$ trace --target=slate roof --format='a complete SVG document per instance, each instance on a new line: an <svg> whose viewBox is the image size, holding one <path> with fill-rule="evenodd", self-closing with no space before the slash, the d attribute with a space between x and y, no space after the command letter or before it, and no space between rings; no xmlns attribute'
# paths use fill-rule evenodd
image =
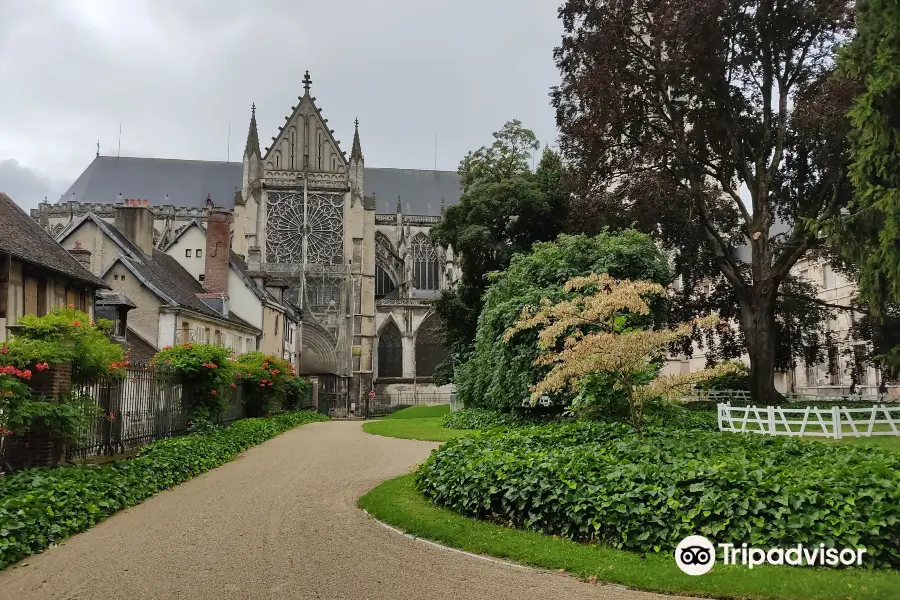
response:
<svg viewBox="0 0 900 600"><path fill-rule="evenodd" d="M150 361L159 350L153 344L146 340L129 327L127 330L127 339L125 340L114 338L126 351L130 350L129 357L132 362L142 364L151 362Z"/></svg>
<svg viewBox="0 0 900 600"><path fill-rule="evenodd" d="M26 262L34 264L83 282L95 288L109 289L108 285L85 268L30 216L5 194L0 191L0 250Z"/></svg>
<svg viewBox="0 0 900 600"><path fill-rule="evenodd" d="M124 253L116 262L121 262L139 279L172 307L182 307L215 319L228 321L240 326L259 331L259 330L231 313L227 318L195 296L206 292L202 285L196 280L173 257L154 247L152 258L148 258L132 241L113 225L104 221L92 213L88 213L79 221L90 220L123 249ZM77 229L77 225L70 230Z"/></svg>
<svg viewBox="0 0 900 600"><path fill-rule="evenodd" d="M208 195L217 206L233 208L236 191L240 190L242 182L242 162L205 161L151 158L98 156L60 198L59 202L74 201L85 203L118 204L120 192L123 199L146 199L154 206L169 204L179 207L203 208ZM458 204L460 195L459 175L454 171L438 171L385 168L364 168L364 191L366 196L376 196L376 213L395 214L398 195L401 200L404 214L424 216L439 216L442 198L447 206Z"/></svg>

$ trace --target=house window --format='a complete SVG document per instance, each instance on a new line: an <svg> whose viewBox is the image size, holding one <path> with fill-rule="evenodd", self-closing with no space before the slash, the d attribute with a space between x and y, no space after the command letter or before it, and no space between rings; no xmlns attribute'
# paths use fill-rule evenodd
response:
<svg viewBox="0 0 900 600"><path fill-rule="evenodd" d="M412 242L413 266L413 273L414 285L417 289L428 290L435 290L439 289L439 269L438 258L434 247L425 235L420 233L415 236Z"/></svg>
<svg viewBox="0 0 900 600"><path fill-rule="evenodd" d="M190 258L192 255L192 250L190 249L186 249L185 252L185 257Z"/></svg>
<svg viewBox="0 0 900 600"><path fill-rule="evenodd" d="M196 249L195 253L195 257L197 258L201 258L202 256L202 250L200 249Z"/></svg>
<svg viewBox="0 0 900 600"><path fill-rule="evenodd" d="M823 264L822 269L822 287L827 289L829 282L829 269L827 264Z"/></svg>
<svg viewBox="0 0 900 600"><path fill-rule="evenodd" d="M24 314L32 314L38 316L43 316L46 312L46 282L33 276L24 275Z"/></svg>
<svg viewBox="0 0 900 600"><path fill-rule="evenodd" d="M224 345L223 344L223 339L221 331L217 330L215 330L214 335L214 341L215 345L220 346Z"/></svg>
<svg viewBox="0 0 900 600"><path fill-rule="evenodd" d="M182 322L181 339L181 343L183 344L187 343L191 341L190 324L187 320Z"/></svg>
<svg viewBox="0 0 900 600"><path fill-rule="evenodd" d="M0 318L7 318L9 291L9 275L11 259L10 254L0 253Z"/></svg>
<svg viewBox="0 0 900 600"><path fill-rule="evenodd" d="M119 278L120 277L116 274L114 274L114 280L116 280L116 282Z"/></svg>
<svg viewBox="0 0 900 600"><path fill-rule="evenodd" d="M838 354L838 350L835 346L828 349L828 369L830 385L841 385L841 370L840 359Z"/></svg>
<svg viewBox="0 0 900 600"><path fill-rule="evenodd" d="M204 326L203 331L203 337L202 342L205 343L209 343L211 338L210 337L210 328Z"/></svg>
<svg viewBox="0 0 900 600"><path fill-rule="evenodd" d="M402 377L403 373L402 364L402 337L400 331L395 322L391 320L384 327L379 337L378 348L378 377Z"/></svg>
<svg viewBox="0 0 900 600"><path fill-rule="evenodd" d="M279 315L276 314L275 319L275 321L274 334L277 335L279 331Z"/></svg>
<svg viewBox="0 0 900 600"><path fill-rule="evenodd" d="M246 350L249 351L255 350L255 344L253 340L253 339L248 337L247 339L246 337Z"/></svg>
<svg viewBox="0 0 900 600"><path fill-rule="evenodd" d="M205 278L205 276L202 272L200 275L199 273L198 279L200 282L204 282Z"/></svg>

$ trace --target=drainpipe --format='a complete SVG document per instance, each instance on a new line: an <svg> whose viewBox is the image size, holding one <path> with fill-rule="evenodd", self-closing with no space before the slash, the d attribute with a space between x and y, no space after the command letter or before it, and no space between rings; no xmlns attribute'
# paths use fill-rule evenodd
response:
<svg viewBox="0 0 900 600"><path fill-rule="evenodd" d="M175 326L173 329L173 346L177 345L178 341L177 337L178 335L177 318L180 313L180 309L175 309L174 313L175 317Z"/></svg>

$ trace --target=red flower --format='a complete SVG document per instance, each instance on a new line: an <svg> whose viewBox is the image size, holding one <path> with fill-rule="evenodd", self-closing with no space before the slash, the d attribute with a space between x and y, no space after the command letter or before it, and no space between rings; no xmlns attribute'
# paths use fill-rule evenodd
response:
<svg viewBox="0 0 900 600"><path fill-rule="evenodd" d="M185 343L185 348L189 348L188 349L192 348L192 344L188 343L186 345Z"/></svg>
<svg viewBox="0 0 900 600"><path fill-rule="evenodd" d="M107 416L108 420L113 421L115 420L115 414L114 412L110 412Z"/></svg>
<svg viewBox="0 0 900 600"><path fill-rule="evenodd" d="M89 323L90 323L91 326L95 325L95 323L94 319L91 319Z"/></svg>
<svg viewBox="0 0 900 600"><path fill-rule="evenodd" d="M231 383L230 386L231 387L233 388L236 387L236 383Z"/></svg>
<svg viewBox="0 0 900 600"><path fill-rule="evenodd" d="M265 387L265 383L262 383L261 381L260 386L261 387Z"/></svg>
<svg viewBox="0 0 900 600"><path fill-rule="evenodd" d="M165 362L165 364L170 364L172 363L171 359L167 359L163 362Z"/></svg>
<svg viewBox="0 0 900 600"><path fill-rule="evenodd" d="M70 309L74 309L75 307L75 305L70 303L66 306Z"/></svg>
<svg viewBox="0 0 900 600"><path fill-rule="evenodd" d="M45 362L39 362L35 365L38 371L42 371L46 370L50 366Z"/></svg>
<svg viewBox="0 0 900 600"><path fill-rule="evenodd" d="M5 345L2 347L0 347L0 354L6 354L9 352L8 347L5 346Z"/></svg>
<svg viewBox="0 0 900 600"><path fill-rule="evenodd" d="M26 369L23 371L21 371L19 376L24 379L29 380L30 380L32 376L32 372L30 370Z"/></svg>
<svg viewBox="0 0 900 600"><path fill-rule="evenodd" d="M136 378L132 378L131 380L132 382L136 382Z"/></svg>
<svg viewBox="0 0 900 600"><path fill-rule="evenodd" d="M210 392L211 395L215 395L217 394L217 390L213 389Z"/></svg>
<svg viewBox="0 0 900 600"><path fill-rule="evenodd" d="M73 320L73 326L75 327L79 327L81 326L81 322L80 321L76 319L77 320Z"/></svg>

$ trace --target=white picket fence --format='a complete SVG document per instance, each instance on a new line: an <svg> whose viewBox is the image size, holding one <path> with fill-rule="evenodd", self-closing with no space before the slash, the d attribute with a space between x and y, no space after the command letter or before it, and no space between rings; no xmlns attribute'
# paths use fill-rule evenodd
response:
<svg viewBox="0 0 900 600"><path fill-rule="evenodd" d="M727 403L718 403L718 424L721 431L741 433L745 432L769 435L809 436L839 439L846 437L900 436L900 406L876 405L870 408L849 408L845 406L819 409L815 407L793 409L769 406L765 407L734 407Z"/></svg>

